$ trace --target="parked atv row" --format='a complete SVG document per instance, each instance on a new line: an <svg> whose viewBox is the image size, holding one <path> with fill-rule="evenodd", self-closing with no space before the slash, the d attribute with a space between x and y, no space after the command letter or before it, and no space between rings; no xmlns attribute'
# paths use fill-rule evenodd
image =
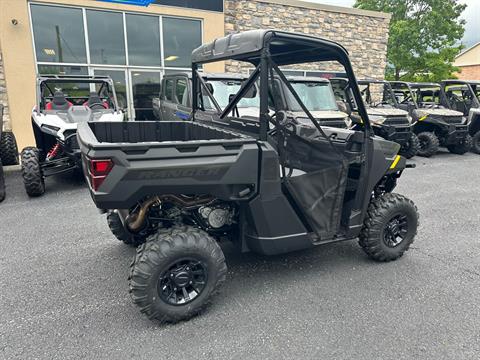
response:
<svg viewBox="0 0 480 360"><path fill-rule="evenodd" d="M174 81L165 95L186 107L184 114L179 106L162 121L128 122L87 121L79 124L77 136L86 178L92 198L98 208L109 213L108 221L115 235L123 241L138 248L130 270L129 285L133 302L150 318L164 323L189 319L202 311L224 282L227 274L226 261L218 242L230 241L240 253L250 251L268 255L284 253L339 241L358 239L361 247L370 258L383 262L399 259L412 244L417 230L418 214L413 201L392 192L408 163L399 153L400 145L375 135L346 50L337 43L306 35L273 30L253 30L224 37L197 48L192 54L192 75ZM328 80L287 79L279 66L336 62L345 69L352 97L357 106L351 109L349 127L320 126L322 121L328 122L324 110L344 116L335 102ZM255 69L245 79L222 79L225 90L219 90L198 71L205 63L234 60L252 65ZM304 90L330 93L331 98L318 115L312 110ZM241 105L255 103L256 113Z"/></svg>

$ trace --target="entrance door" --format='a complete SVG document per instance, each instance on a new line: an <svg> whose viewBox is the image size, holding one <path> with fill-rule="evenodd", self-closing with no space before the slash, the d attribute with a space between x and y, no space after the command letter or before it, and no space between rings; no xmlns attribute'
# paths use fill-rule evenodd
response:
<svg viewBox="0 0 480 360"><path fill-rule="evenodd" d="M158 71L151 71L130 69L129 71L131 88L131 99L130 106L133 110L133 115L135 120L155 120L153 112L152 98L160 96L160 87L161 73Z"/></svg>
<svg viewBox="0 0 480 360"><path fill-rule="evenodd" d="M125 118L132 119L132 111L128 105L129 104L128 99L127 93L126 74L125 70L97 68L93 68L93 75L110 76L114 82L116 94L119 106L122 110L123 108L125 113Z"/></svg>

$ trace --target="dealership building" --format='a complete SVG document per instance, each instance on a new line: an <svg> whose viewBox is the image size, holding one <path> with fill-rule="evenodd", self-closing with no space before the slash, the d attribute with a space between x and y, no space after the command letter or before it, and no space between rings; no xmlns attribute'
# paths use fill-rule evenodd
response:
<svg viewBox="0 0 480 360"><path fill-rule="evenodd" d="M389 14L293 0L157 0L147 6L128 4L143 1L125 0L112 1L100 0L0 0L0 103L4 105L4 127L14 131L20 148L33 144L30 116L31 110L35 103L35 79L38 74L110 75L114 81L118 98L129 119L140 120L138 114L147 109L152 96L158 96L160 81L164 74L190 69L190 52L204 42L208 42L229 33L261 28L272 28L305 33L337 41L347 48L358 77L383 78L386 61L386 49L388 37ZM203 70L208 72L249 71L236 63L222 63L206 64ZM304 68L288 69L290 74L312 76L326 70L308 66Z"/></svg>

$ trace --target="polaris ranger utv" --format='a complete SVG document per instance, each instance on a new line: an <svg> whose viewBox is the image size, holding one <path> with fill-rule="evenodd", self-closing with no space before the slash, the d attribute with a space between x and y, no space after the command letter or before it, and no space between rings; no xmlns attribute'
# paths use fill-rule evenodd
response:
<svg viewBox="0 0 480 360"><path fill-rule="evenodd" d="M480 81L448 80L441 81L441 97L442 105L450 109L461 112L468 118L469 133L472 138L472 146L471 151L480 154Z"/></svg>
<svg viewBox="0 0 480 360"><path fill-rule="evenodd" d="M401 257L415 239L419 215L412 201L392 192L406 165L406 159L398 155L399 145L375 136L361 98L347 51L337 43L306 35L273 30L252 30L223 37L197 48L192 54L192 113L189 120L127 123L117 122L91 122L79 124L78 135L84 169L93 201L99 209L118 209L124 229L144 243L138 248L130 273L130 290L133 301L150 318L166 323L190 318L200 312L225 280L227 269L219 241L231 241L240 252L252 251L270 255L311 248L317 245L356 239L368 256L377 261L390 261ZM321 127L278 66L336 61L345 67L363 126L352 129ZM200 92L210 92L198 70L202 64L231 60L251 63L255 69L215 120L201 122L196 115L205 108ZM277 96L273 96L274 114L269 108L269 87L277 77L286 86L312 124L306 125L289 120ZM230 116L237 103L254 87L259 79L260 107L258 117L253 119Z"/></svg>
<svg viewBox="0 0 480 360"><path fill-rule="evenodd" d="M398 108L398 104L389 83L383 80L363 79L365 80L357 80L367 112L375 134L387 140L397 142L401 147L400 154L408 159L416 155L419 147L419 141L413 130L411 122L411 118L407 112ZM332 78L331 81L337 100L343 101L348 109L355 109L357 106L351 95L348 79L342 78Z"/></svg>
<svg viewBox="0 0 480 360"><path fill-rule="evenodd" d="M41 75L37 79L37 105L33 108L31 118L36 147L28 147L22 150L21 155L23 180L27 194L32 197L42 195L45 191L45 185L44 178L66 172L81 171L80 154L76 136L77 124L82 122L99 120L106 121L123 120L123 114L118 105L113 82L110 77L102 76Z"/></svg>
<svg viewBox="0 0 480 360"><path fill-rule="evenodd" d="M436 153L439 146L445 146L451 153L458 154L463 154L469 151L471 147L472 139L468 132L467 118L463 116L463 113L449 109L443 106L441 102L440 85L435 83L410 83L398 81L391 82L398 103L400 108L404 110L408 111L414 122L413 128L419 140L419 146L418 155L426 157L430 157Z"/></svg>

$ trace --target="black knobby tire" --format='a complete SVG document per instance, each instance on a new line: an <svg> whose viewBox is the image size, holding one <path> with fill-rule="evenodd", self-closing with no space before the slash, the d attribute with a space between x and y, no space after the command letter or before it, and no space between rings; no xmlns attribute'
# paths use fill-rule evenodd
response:
<svg viewBox="0 0 480 360"><path fill-rule="evenodd" d="M377 261L386 262L394 260L402 256L408 249L414 240L419 222L419 218L417 209L414 203L407 198L401 195L392 193L388 193L372 201L369 206L362 230L359 237L359 244L369 257ZM398 230L398 236L392 236L394 229ZM405 225L401 226L402 221Z"/></svg>
<svg viewBox="0 0 480 360"><path fill-rule="evenodd" d="M227 269L223 253L216 240L200 229L189 226L175 226L168 229L162 229L148 238L146 243L138 249L130 271L130 291L133 301L148 318L164 323L168 322L173 323L190 318L198 314L207 307L212 297L219 289L226 279ZM185 269L189 270L188 263L198 267L191 269L193 274L191 278L186 277L185 273L173 273L179 263L187 264ZM183 296L183 304L182 299L183 289L172 288L176 286L177 277L182 281L186 279L185 290L190 297ZM203 274L202 281L194 278L197 271ZM169 292L174 303L168 301L166 297ZM194 280L188 283L188 279Z"/></svg>
<svg viewBox="0 0 480 360"><path fill-rule="evenodd" d="M117 239L130 246L136 247L145 242L145 238L132 234L126 230L117 212L113 210L109 210L107 214L107 223L112 233Z"/></svg>
<svg viewBox="0 0 480 360"><path fill-rule="evenodd" d="M471 150L473 153L480 154L480 131L479 129L472 137L472 145Z"/></svg>
<svg viewBox="0 0 480 360"><path fill-rule="evenodd" d="M0 157L0 202L2 202L5 198L6 193L5 190L5 185L3 168L2 161Z"/></svg>
<svg viewBox="0 0 480 360"><path fill-rule="evenodd" d="M22 175L26 191L29 196L34 197L41 196L45 191L45 186L44 179L42 171L40 164L39 156L39 152L37 148L33 147L28 147L22 150L21 157Z"/></svg>
<svg viewBox="0 0 480 360"><path fill-rule="evenodd" d="M472 147L472 136L468 135L463 139L462 139L460 143L454 145L450 145L446 147L451 153L455 154L462 155L468 152Z"/></svg>
<svg viewBox="0 0 480 360"><path fill-rule="evenodd" d="M16 165L19 163L19 159L17 143L13 132L2 132L0 139L0 156L4 165Z"/></svg>
<svg viewBox="0 0 480 360"><path fill-rule="evenodd" d="M440 143L438 137L432 132L422 132L417 135L418 140L419 144L417 155L425 157L430 157L435 154L438 150Z"/></svg>
<svg viewBox="0 0 480 360"><path fill-rule="evenodd" d="M400 151L400 155L404 156L405 158L409 159L416 155L418 151L420 146L418 138L414 133L412 133L410 138L406 145L403 146Z"/></svg>

